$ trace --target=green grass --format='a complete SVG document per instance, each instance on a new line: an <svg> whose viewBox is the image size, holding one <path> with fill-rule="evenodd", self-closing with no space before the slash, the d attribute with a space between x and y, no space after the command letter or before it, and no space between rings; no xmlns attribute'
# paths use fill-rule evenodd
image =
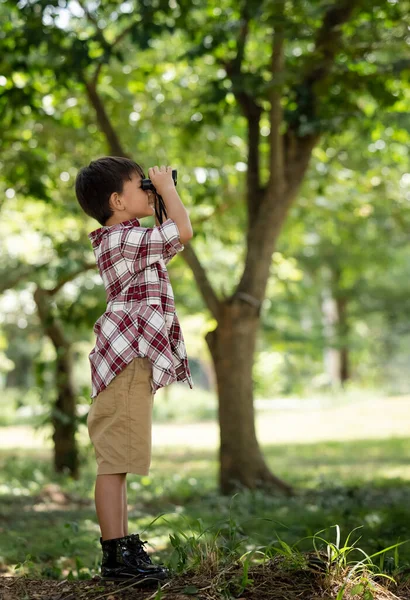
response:
<svg viewBox="0 0 410 600"><path fill-rule="evenodd" d="M128 476L128 492L130 532L144 532L141 538L149 540L160 560L169 561L174 551L169 536L208 528L214 532L226 533L233 528L247 551L263 545L280 548L279 538L303 551L313 550L312 539L301 540L323 529L323 538L334 539L336 525L340 526L344 538L356 527L360 527L355 538L361 536L359 547L370 554L410 538L410 487L409 483L410 445L408 439L394 439L267 446L263 449L271 470L297 488L297 497L286 498L257 491L242 490L233 497L222 497L216 489L217 459L215 450L154 449L152 473L149 477ZM12 570L16 564L28 559L30 570L43 576L58 577L72 572L95 573L100 559L99 532L93 502L95 466L92 447L82 447L82 472L77 482L52 472L50 451L0 450L0 567ZM398 547L400 564L410 563L410 543ZM395 561L394 550L386 554L385 566ZM364 556L358 552L355 558L360 561Z"/></svg>

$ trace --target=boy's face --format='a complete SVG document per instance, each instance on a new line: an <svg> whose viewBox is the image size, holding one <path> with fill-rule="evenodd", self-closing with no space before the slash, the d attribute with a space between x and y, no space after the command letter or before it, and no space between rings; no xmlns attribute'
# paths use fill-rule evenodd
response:
<svg viewBox="0 0 410 600"><path fill-rule="evenodd" d="M114 191L110 198L110 204L114 214L110 221L114 220L119 222L135 218L144 218L155 214L154 201L154 194L150 191L146 191L142 190L141 185L142 178L139 174L134 172L131 180L126 180L123 185L123 191L121 195Z"/></svg>

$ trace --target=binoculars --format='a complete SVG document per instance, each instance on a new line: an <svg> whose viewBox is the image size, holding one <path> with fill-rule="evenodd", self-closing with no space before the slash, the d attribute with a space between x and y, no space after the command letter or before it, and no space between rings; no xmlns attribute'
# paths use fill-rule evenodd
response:
<svg viewBox="0 0 410 600"><path fill-rule="evenodd" d="M147 190L151 190L155 192L156 192L156 189L154 185L151 180L151 179L147 178L146 179L142 179L141 184L142 190L146 191ZM177 170L172 170L172 176L175 186L177 185Z"/></svg>
<svg viewBox="0 0 410 600"><path fill-rule="evenodd" d="M154 185L150 178L145 178L147 179L142 179L141 183L141 187L144 191L148 190L152 190L154 192L158 202L155 202L155 211L158 222L162 225L164 217L167 220L167 214L164 202L162 196L158 194ZM172 176L175 186L177 185L177 170L172 170Z"/></svg>

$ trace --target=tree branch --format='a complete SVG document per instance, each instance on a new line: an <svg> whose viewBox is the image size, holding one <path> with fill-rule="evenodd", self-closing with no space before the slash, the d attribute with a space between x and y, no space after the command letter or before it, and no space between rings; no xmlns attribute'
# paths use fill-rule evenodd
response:
<svg viewBox="0 0 410 600"><path fill-rule="evenodd" d="M104 61L100 61L97 66L93 76L92 75L91 84L95 87L96 87L101 70L104 64Z"/></svg>
<svg viewBox="0 0 410 600"><path fill-rule="evenodd" d="M361 0L341 0L336 4L330 6L326 12L315 39L315 50L311 60L305 68L302 80L294 90L297 107L296 118L289 126L285 136L285 150L286 180L291 189L290 196L295 194L302 180L308 165L313 148L320 138L320 133L317 128L309 133L301 135L300 130L300 124L316 120L318 92L318 84L323 84L330 73L336 56L341 47L342 39L342 25L349 21L355 8Z"/></svg>
<svg viewBox="0 0 410 600"><path fill-rule="evenodd" d="M270 95L270 174L269 187L271 192L271 196L275 195L281 199L284 192L285 183L284 172L284 163L283 140L281 129L283 118L283 112L281 103L283 82L284 60L284 28L283 24L284 12L284 3L283 0L277 3L277 8L271 61L272 87Z"/></svg>
<svg viewBox="0 0 410 600"><path fill-rule="evenodd" d="M248 228L255 219L259 209L261 194L260 171L260 121L262 112L262 108L245 92L239 92L235 95L247 120L247 127L248 165L246 177Z"/></svg>
<svg viewBox="0 0 410 600"><path fill-rule="evenodd" d="M343 0L330 7L324 17L323 22L317 34L315 42L315 50L314 54L317 58L309 64L306 70L303 84L310 87L324 80L329 74L336 55L340 49L342 38L342 34L341 27L350 19L355 8L360 2L360 0Z"/></svg>
<svg viewBox="0 0 410 600"><path fill-rule="evenodd" d="M98 21L80 1L80 6L84 11L89 21L96 27L97 37L100 41L104 49L104 55L98 64L95 72L90 81L87 80L84 74L80 77L85 87L88 98L95 111L98 123L107 140L110 155L127 157L127 155L122 147L116 132L113 127L97 90L98 77L103 64L108 60L116 43L119 43L132 27L135 23L127 27L124 31L119 34L112 44L109 44L105 38L103 30L98 26Z"/></svg>
<svg viewBox="0 0 410 600"><path fill-rule="evenodd" d="M305 70L301 82L294 91L298 106L294 122L288 125L288 130L284 138L280 131L283 118L280 92L283 67L283 12L284 0L279 0L272 57L273 88L271 94L271 173L270 184L266 192L261 198L257 213L248 232L247 251L243 273L234 296L242 300L251 299L256 311L263 300L269 275L275 244L307 169L312 150L319 138L318 130L301 135L300 126L306 119L315 120L317 83L323 83L330 71L341 41L341 27L350 17L360 0L342 0L328 9L316 37L316 57ZM275 178L279 179L276 186Z"/></svg>
<svg viewBox="0 0 410 600"><path fill-rule="evenodd" d="M330 73L337 53L341 49L342 35L342 26L350 19L353 12L361 0L342 0L329 8L324 16L322 24L317 33L315 41L315 50L309 63L305 66L302 80L294 89L297 108L297 117L290 127L301 137L298 131L301 122L316 119L316 109L318 93L318 84L323 84Z"/></svg>
<svg viewBox="0 0 410 600"><path fill-rule="evenodd" d="M69 342L65 336L64 330L62 324L58 321L53 314L49 299L53 296L67 283L73 280L79 275L89 270L96 269L96 263L86 263L77 270L63 277L53 289L45 289L38 285L35 290L33 296L36 303L40 319L42 323L45 333L49 336L56 348L65 347L69 347Z"/></svg>
<svg viewBox="0 0 410 600"><path fill-rule="evenodd" d="M23 281L32 279L33 271L38 272L42 268L48 265L48 262L37 266L21 263L11 268L6 269L5 272L0 272L0 294L8 290L13 288Z"/></svg>
<svg viewBox="0 0 410 600"><path fill-rule="evenodd" d="M39 317L45 333L52 341L56 349L61 347L68 348L70 342L66 339L62 325L54 316L51 309L49 299L49 291L38 286L34 292L33 296L37 307Z"/></svg>
<svg viewBox="0 0 410 600"><path fill-rule="evenodd" d="M198 258L191 243L187 243L183 252L182 251L182 256L191 269L199 289L207 307L215 319L218 323L220 318L221 303L216 294L207 276L206 272Z"/></svg>
<svg viewBox="0 0 410 600"><path fill-rule="evenodd" d="M245 56L245 51L247 39L249 32L249 24L250 18L249 9L246 0L244 1L241 11L241 18L240 20L241 24L236 42L236 54L235 58L231 61L232 69L234 73L240 74L242 66L243 61Z"/></svg>
<svg viewBox="0 0 410 600"><path fill-rule="evenodd" d="M242 72L242 65L245 55L246 44L249 32L249 23L250 19L249 6L246 1L242 4L241 15L241 24L237 38L236 51L236 56L230 61L223 61L223 65L232 83L232 91L247 121L248 126L247 135L248 155L247 184L247 197L248 227L252 223L259 209L260 189L260 153L259 149L260 133L260 120L262 112L262 108L256 103L254 99L243 87Z"/></svg>
<svg viewBox="0 0 410 600"><path fill-rule="evenodd" d="M107 62L115 46L121 42L133 29L137 25L139 24L139 20L132 23L121 32L109 46L109 49L99 61L96 69L94 74L92 78L92 84L96 85L103 65Z"/></svg>
<svg viewBox="0 0 410 600"><path fill-rule="evenodd" d="M118 44L132 31L134 27L140 23L140 21L134 21L120 33L118 35L115 39L111 45L111 48L113 48Z"/></svg>
<svg viewBox="0 0 410 600"><path fill-rule="evenodd" d="M47 290L42 290L50 296L54 295L67 283L75 279L79 275L89 270L96 269L96 262L92 263L86 263L76 271L63 277L54 288Z"/></svg>
<svg viewBox="0 0 410 600"><path fill-rule="evenodd" d="M83 80L89 100L95 111L98 122L101 130L105 136L109 147L109 152L114 156L118 156L127 157L127 156L113 127L94 83L90 82L89 83L84 77Z"/></svg>
<svg viewBox="0 0 410 600"><path fill-rule="evenodd" d="M132 30L141 21L135 21L131 23L121 32L117 36L111 44L106 39L104 35L104 30L99 27L97 18L87 9L82 0L77 1L85 13L87 18L96 28L96 36L101 43L104 49L104 54L98 62L95 72L91 79L91 84L95 87L98 82L98 78L102 67L109 59L115 46L121 42Z"/></svg>
<svg viewBox="0 0 410 600"><path fill-rule="evenodd" d="M306 135L300 138L292 131L287 131L285 138L285 153L286 157L285 168L285 177L287 184L287 195L292 203L299 189L309 165L310 160L313 148L315 147L320 137L318 133L314 134Z"/></svg>
<svg viewBox="0 0 410 600"><path fill-rule="evenodd" d="M0 273L0 294L9 289L13 288L24 280L29 281L34 281L33 274L37 274L42 268L48 266L49 262L35 266L22 263L12 270L12 275L8 278L7 275L10 271L9 268L6 273ZM79 275L89 270L96 269L96 264L95 263L86 263L73 272L63 277L54 288L46 290L42 289L42 292L50 296L55 294L67 283L75 279Z"/></svg>
<svg viewBox="0 0 410 600"><path fill-rule="evenodd" d="M95 26L96 30L96 35L102 45L105 49L109 49L110 45L106 38L105 38L103 29L100 28L98 24L98 19L89 11L87 7L82 0L76 0L82 9L85 13L88 20Z"/></svg>

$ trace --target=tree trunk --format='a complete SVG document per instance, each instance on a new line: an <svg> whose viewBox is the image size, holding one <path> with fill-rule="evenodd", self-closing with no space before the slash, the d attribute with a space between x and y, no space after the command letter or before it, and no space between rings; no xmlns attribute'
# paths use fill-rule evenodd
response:
<svg viewBox="0 0 410 600"><path fill-rule="evenodd" d="M227 301L221 305L221 312L218 327L207 334L206 338L213 360L216 374L219 403L220 443L220 490L226 495L239 488L275 487L290 495L293 491L292 487L279 479L270 472L261 453L256 437L254 419L252 367L255 345L259 324L259 317L255 308L236 299Z"/></svg>
<svg viewBox="0 0 410 600"><path fill-rule="evenodd" d="M56 364L56 379L57 397L54 408L52 412L52 422L54 430L53 436L54 446L54 466L56 472L63 472L68 471L71 477L78 479L78 452L75 438L76 428L76 402L72 380L72 366L71 347L69 345L56 348L57 353Z"/></svg>
<svg viewBox="0 0 410 600"><path fill-rule="evenodd" d="M340 380L343 386L350 378L349 359L349 354L348 341L347 337L349 332L349 327L347 317L347 305L348 299L345 297L338 297L337 300L338 320L339 324L340 354Z"/></svg>
<svg viewBox="0 0 410 600"><path fill-rule="evenodd" d="M337 297L337 288L329 288L323 291L322 307L324 331L326 342L326 346L324 350L324 356L325 370L333 387L343 386L350 379L349 364L349 351L347 338L348 330L347 314L346 310L348 299L345 297ZM339 281L338 275L333 273L335 282Z"/></svg>
<svg viewBox="0 0 410 600"><path fill-rule="evenodd" d="M333 388L339 388L341 384L340 370L341 368L341 354L339 349L336 345L338 322L338 308L337 303L332 295L331 290L328 288L323 290L322 295L322 300L321 304L323 329L325 341L325 345L323 353L324 365L324 369L330 383Z"/></svg>
<svg viewBox="0 0 410 600"><path fill-rule="evenodd" d="M52 413L52 422L54 430L53 436L54 446L54 464L56 472L68 471L74 479L78 478L78 451L75 437L76 427L76 405L72 379L72 368L71 345L65 336L62 325L54 314L49 300L50 292L38 287L34 293L34 297L42 325L47 336L51 339L56 351L56 381L57 397Z"/></svg>

